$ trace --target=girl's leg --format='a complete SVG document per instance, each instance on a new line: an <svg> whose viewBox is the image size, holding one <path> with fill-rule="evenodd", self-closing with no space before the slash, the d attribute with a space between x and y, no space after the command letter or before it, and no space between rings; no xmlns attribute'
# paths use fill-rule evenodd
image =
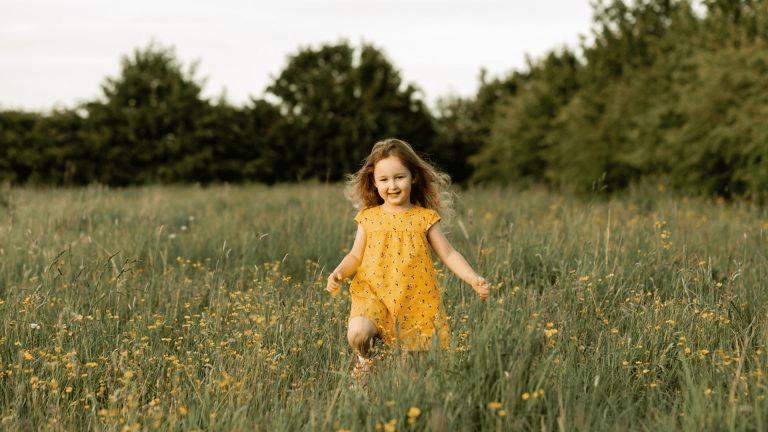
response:
<svg viewBox="0 0 768 432"><path fill-rule="evenodd" d="M378 330L371 320L362 316L351 317L348 324L348 331L347 336L350 346L361 355L366 357L369 355L375 339L378 334Z"/></svg>

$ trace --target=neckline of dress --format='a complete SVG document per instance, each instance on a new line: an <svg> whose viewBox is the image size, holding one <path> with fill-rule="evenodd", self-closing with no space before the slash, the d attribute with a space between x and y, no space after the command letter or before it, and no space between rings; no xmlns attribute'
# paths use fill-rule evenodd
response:
<svg viewBox="0 0 768 432"><path fill-rule="evenodd" d="M385 208L383 204L379 206L379 207L383 212L395 214L403 214L407 213L411 211L417 207L416 205L411 205L408 209L404 210L389 210Z"/></svg>

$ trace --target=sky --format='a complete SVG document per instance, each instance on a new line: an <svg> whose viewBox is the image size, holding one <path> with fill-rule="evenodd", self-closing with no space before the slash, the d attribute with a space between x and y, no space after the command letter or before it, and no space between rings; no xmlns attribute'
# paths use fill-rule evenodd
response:
<svg viewBox="0 0 768 432"><path fill-rule="evenodd" d="M157 46L172 48L185 70L197 61L196 78L205 82L202 97L217 100L222 97L237 107L265 97L265 89L287 64L287 56L307 47L315 48L345 40L355 48L366 42L384 52L405 83L412 83L422 90L422 99L433 106L440 97L474 95L478 87L480 69L486 69L490 77L503 77L515 70L526 70L526 56L536 59L565 46L577 51L582 37L589 37L592 20L591 0L181 0L0 0L0 108L39 111L67 108L102 97L101 84L109 77L119 77L122 58L155 42Z"/></svg>

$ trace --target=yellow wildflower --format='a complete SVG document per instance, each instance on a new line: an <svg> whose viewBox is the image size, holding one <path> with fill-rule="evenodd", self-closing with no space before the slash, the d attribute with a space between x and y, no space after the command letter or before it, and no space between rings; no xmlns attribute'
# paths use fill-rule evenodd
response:
<svg viewBox="0 0 768 432"><path fill-rule="evenodd" d="M397 421L396 419L392 419L387 423L385 424L384 429L387 432L394 432L396 431Z"/></svg>

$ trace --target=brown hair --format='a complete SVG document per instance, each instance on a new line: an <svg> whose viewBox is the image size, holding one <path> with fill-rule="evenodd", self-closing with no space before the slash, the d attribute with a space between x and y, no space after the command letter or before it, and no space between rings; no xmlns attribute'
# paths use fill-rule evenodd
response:
<svg viewBox="0 0 768 432"><path fill-rule="evenodd" d="M411 189L410 201L413 204L437 211L445 218L450 215L450 177L437 169L420 157L409 144L399 139L389 138L376 143L360 169L348 178L347 194L357 208L362 209L374 207L383 203L383 199L379 195L374 180L373 174L376 163L388 157L393 156L397 157L410 172L414 179L414 183Z"/></svg>

